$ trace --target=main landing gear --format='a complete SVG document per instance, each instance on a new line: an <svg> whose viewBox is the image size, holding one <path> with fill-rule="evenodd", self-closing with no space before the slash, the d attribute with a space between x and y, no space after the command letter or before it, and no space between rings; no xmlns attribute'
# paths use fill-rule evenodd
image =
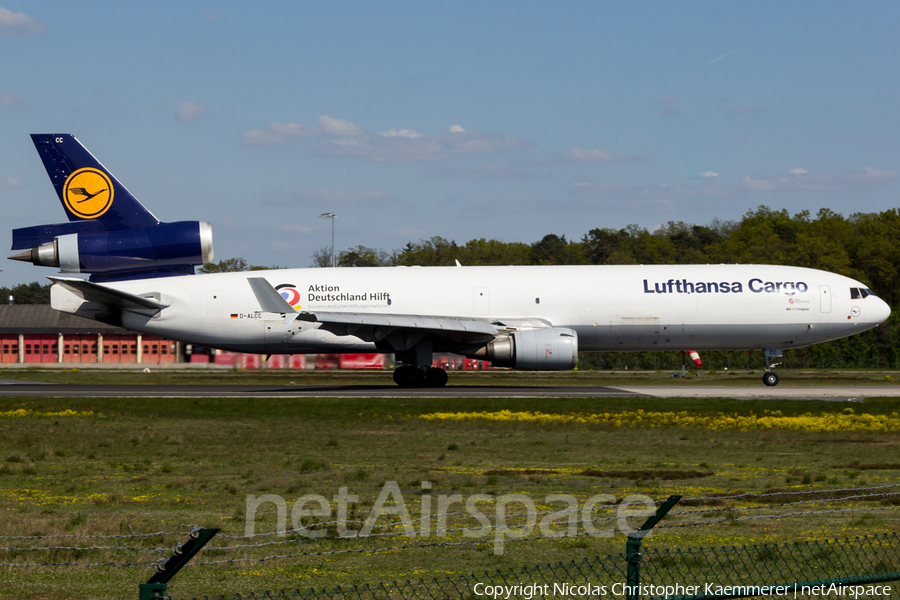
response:
<svg viewBox="0 0 900 600"><path fill-rule="evenodd" d="M414 388L423 387L434 388L443 387L447 384L448 378L447 372L441 368L406 365L396 368L393 374L394 382L399 386L405 388Z"/></svg>
<svg viewBox="0 0 900 600"><path fill-rule="evenodd" d="M422 387L433 388L444 387L448 381L448 376L445 370L431 366L433 354L431 341L423 339L407 350L396 352L395 356L403 365L395 369L393 379L398 386L405 388L418 388Z"/></svg>

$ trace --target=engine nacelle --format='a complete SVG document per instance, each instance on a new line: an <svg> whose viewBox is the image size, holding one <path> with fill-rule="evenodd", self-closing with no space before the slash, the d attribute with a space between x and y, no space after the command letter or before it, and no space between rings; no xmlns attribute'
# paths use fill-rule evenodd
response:
<svg viewBox="0 0 900 600"><path fill-rule="evenodd" d="M577 364L578 345L576 331L566 328L552 328L515 331L494 340L475 353L476 358L491 361L494 366L507 367L522 370L547 371L554 370L572 370Z"/></svg>
<svg viewBox="0 0 900 600"><path fill-rule="evenodd" d="M193 266L213 262L212 229L210 223L194 221L185 222L163 223L154 226L142 228L72 233L57 236L50 242L45 243L9 258L30 262L36 265L58 267L65 273L89 273L107 277L126 278L131 274L139 274L149 270L174 273L193 272Z"/></svg>

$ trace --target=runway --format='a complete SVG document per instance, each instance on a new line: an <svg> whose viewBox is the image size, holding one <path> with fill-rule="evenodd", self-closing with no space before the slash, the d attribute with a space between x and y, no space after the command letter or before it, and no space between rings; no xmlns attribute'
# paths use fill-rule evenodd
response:
<svg viewBox="0 0 900 600"><path fill-rule="evenodd" d="M766 387L762 385L744 386L637 386L619 387L597 386L450 386L442 388L405 389L392 385L297 385L277 386L255 385L76 385L0 379L0 397L90 397L227 398L276 397L281 398L304 397L339 398L552 398L556 397L605 398L617 397L694 398L769 399L860 401L873 397L900 397L900 386L788 386Z"/></svg>

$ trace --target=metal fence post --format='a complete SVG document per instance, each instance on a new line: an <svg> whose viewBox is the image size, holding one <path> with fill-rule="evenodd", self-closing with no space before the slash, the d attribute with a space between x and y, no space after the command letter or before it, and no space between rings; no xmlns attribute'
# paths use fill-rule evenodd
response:
<svg viewBox="0 0 900 600"><path fill-rule="evenodd" d="M626 554L627 568L626 577L627 581L626 600L640 600L640 595L639 591L640 583L641 545L643 537L647 535L650 531L675 505L683 497L680 495L672 495L657 510L637 531L629 532L626 544Z"/></svg>
<svg viewBox="0 0 900 600"><path fill-rule="evenodd" d="M166 598L167 584L163 583L146 583L142 584L139 584L139 600L158 600L162 598Z"/></svg>
<svg viewBox="0 0 900 600"><path fill-rule="evenodd" d="M207 529L198 527L191 531L189 540L185 543L179 543L174 550L172 556L165 562L160 562L157 567L157 573L150 578L147 583L139 584L139 600L160 600L164 598L169 598L167 594L167 584L175 574L190 561L193 556L203 548L220 529Z"/></svg>

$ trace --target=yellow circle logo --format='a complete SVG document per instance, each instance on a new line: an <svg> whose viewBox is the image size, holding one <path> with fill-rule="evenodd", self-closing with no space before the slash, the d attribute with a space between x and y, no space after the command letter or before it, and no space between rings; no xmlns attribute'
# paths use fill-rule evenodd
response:
<svg viewBox="0 0 900 600"><path fill-rule="evenodd" d="M111 180L104 172L93 168L82 168L72 173L65 182L63 193L64 200L68 209L77 216L83 219L94 219L105 213L112 206L114 193Z"/></svg>

